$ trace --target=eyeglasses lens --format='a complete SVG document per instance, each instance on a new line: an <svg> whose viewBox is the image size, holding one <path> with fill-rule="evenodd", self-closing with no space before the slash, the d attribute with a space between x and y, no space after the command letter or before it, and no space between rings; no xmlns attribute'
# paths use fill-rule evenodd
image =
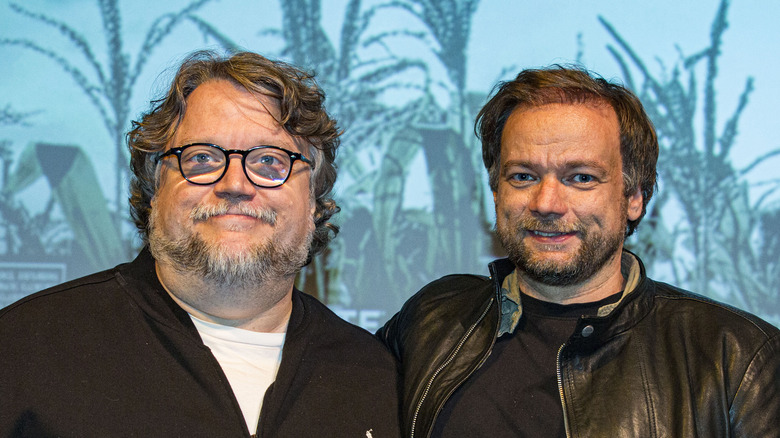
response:
<svg viewBox="0 0 780 438"><path fill-rule="evenodd" d="M249 176L256 184L280 184L286 180L291 167L291 157L284 151L272 148L260 148L252 150L247 156L245 165Z"/></svg>
<svg viewBox="0 0 780 438"><path fill-rule="evenodd" d="M222 150L208 145L193 145L181 151L181 169L186 178L194 183L205 184L213 183L222 175L227 163L226 155ZM284 151L273 148L258 148L250 151L247 155L245 161L245 167L248 177L256 184L264 186L282 184L286 179L291 167L291 157Z"/></svg>

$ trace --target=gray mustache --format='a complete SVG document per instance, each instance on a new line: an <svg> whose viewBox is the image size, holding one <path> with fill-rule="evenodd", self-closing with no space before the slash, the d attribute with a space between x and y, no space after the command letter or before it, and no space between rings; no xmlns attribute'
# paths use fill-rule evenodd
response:
<svg viewBox="0 0 780 438"><path fill-rule="evenodd" d="M275 211L269 208L255 207L242 203L238 203L234 204L226 202L222 202L215 205L199 205L193 208L190 214L190 219L196 222L203 221L215 216L223 215L228 213L245 215L262 221L272 225L276 224L277 215Z"/></svg>

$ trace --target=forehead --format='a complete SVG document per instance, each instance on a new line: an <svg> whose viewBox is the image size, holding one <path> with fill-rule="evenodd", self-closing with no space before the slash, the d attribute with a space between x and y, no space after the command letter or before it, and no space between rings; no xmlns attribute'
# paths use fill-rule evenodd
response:
<svg viewBox="0 0 780 438"><path fill-rule="evenodd" d="M171 141L170 147L199 142L214 143L229 149L242 149L259 145L272 145L300 151L300 141L289 133L279 121L281 117L278 99L260 93L250 92L244 88L227 80L210 80L200 85L188 96L185 113Z"/></svg>
<svg viewBox="0 0 780 438"><path fill-rule="evenodd" d="M510 115L503 130L501 143L502 161L521 155L543 154L553 158L560 158L571 155L610 158L620 154L620 135L617 117L611 106L605 103L551 103L538 106L517 108Z"/></svg>

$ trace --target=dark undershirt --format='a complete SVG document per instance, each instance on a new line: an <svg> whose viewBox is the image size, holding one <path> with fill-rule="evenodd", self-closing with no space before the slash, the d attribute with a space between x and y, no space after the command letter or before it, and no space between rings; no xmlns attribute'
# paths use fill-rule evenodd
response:
<svg viewBox="0 0 780 438"><path fill-rule="evenodd" d="M565 437L562 409L557 382L557 358L558 350L572 334L579 318L583 315L595 315L599 307L618 301L621 292L594 303L563 305L540 301L521 293L523 314L513 334L506 334L497 339L491 354L483 365L450 398L437 418L431 436L436 438L469 437Z"/></svg>

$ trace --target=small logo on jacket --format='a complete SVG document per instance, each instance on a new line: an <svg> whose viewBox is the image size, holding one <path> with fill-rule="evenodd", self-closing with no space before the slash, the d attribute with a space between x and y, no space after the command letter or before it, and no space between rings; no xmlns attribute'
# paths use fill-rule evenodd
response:
<svg viewBox="0 0 780 438"><path fill-rule="evenodd" d="M366 435L365 433L366 438L373 438L373 437L372 433L373 429L368 429L370 430L366 431Z"/></svg>

